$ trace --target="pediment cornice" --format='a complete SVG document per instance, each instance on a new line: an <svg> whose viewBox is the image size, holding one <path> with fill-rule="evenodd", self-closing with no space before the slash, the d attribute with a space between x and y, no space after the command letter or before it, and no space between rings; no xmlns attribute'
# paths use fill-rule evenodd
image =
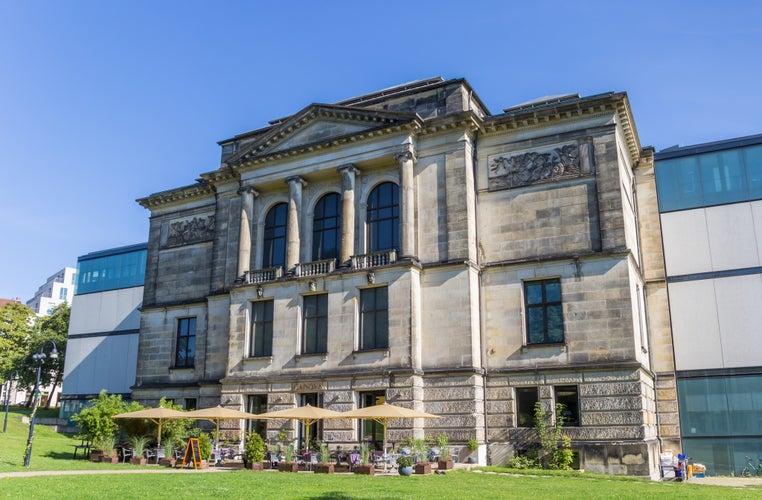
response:
<svg viewBox="0 0 762 500"><path fill-rule="evenodd" d="M405 131L421 129L422 121L417 115L333 105L313 104L294 115L274 124L272 128L255 141L244 148L226 161L227 165L236 168L254 165L275 158L289 157L308 152L334 147L351 142L355 142L372 137ZM363 128L347 134L342 134L279 149L278 146L284 144L301 131L321 121L340 121L344 123L358 125Z"/></svg>

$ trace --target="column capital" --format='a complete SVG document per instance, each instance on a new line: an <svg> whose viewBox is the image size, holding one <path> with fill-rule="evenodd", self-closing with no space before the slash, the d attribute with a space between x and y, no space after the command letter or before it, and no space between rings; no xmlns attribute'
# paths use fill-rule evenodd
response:
<svg viewBox="0 0 762 500"><path fill-rule="evenodd" d="M285 183L288 184L297 183L301 184L306 187L307 183L302 177L298 176L292 176L285 179Z"/></svg>
<svg viewBox="0 0 762 500"><path fill-rule="evenodd" d="M254 197L258 197L259 196L259 192L252 186L241 186L237 191L239 195L241 195L245 193L249 193L253 195Z"/></svg>
<svg viewBox="0 0 762 500"><path fill-rule="evenodd" d="M407 161L414 160L412 161L416 160L416 156L414 151L410 150L406 150L406 151L401 152L394 155L395 162L396 161L400 163Z"/></svg>
<svg viewBox="0 0 762 500"><path fill-rule="evenodd" d="M351 173L357 175L359 172L355 165L350 163L351 164L345 164L338 167L337 168L337 172L341 174L345 173Z"/></svg>

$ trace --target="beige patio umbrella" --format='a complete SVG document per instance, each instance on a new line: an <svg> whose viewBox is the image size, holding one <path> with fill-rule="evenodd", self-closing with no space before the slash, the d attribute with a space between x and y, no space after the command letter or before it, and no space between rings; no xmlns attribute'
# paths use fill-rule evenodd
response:
<svg viewBox="0 0 762 500"><path fill-rule="evenodd" d="M151 408L130 412L121 413L113 416L114 419L133 418L135 419L140 418L150 420L158 425L157 436L158 446L161 447L161 443L162 425L163 421L171 419L178 419L189 418L187 412L161 407Z"/></svg>
<svg viewBox="0 0 762 500"><path fill-rule="evenodd" d="M305 424L306 445L309 450L309 427L318 420L334 418L342 418L346 417L343 413L318 407L314 407L308 404L307 405L288 409L269 412L257 415L258 418L269 419L295 419Z"/></svg>
<svg viewBox="0 0 762 500"><path fill-rule="evenodd" d="M215 443L215 448L219 449L219 433L220 421L225 420L236 420L247 419L252 420L261 418L262 416L238 410L226 408L219 405L215 407L196 410L184 413L184 418L188 418L200 420L207 420L216 424Z"/></svg>
<svg viewBox="0 0 762 500"><path fill-rule="evenodd" d="M366 407L341 413L341 418L356 418L373 420L383 425L383 453L386 454L386 441L387 425L389 421L402 418L442 418L439 416L386 403L383 404ZM386 460L384 460L384 470L386 470Z"/></svg>

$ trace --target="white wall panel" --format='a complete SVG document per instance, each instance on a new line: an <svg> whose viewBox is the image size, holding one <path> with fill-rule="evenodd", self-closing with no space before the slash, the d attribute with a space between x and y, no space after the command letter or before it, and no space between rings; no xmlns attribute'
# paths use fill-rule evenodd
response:
<svg viewBox="0 0 762 500"><path fill-rule="evenodd" d="M670 309L671 309L675 354L676 370L684 370L721 368L723 364L722 350L715 298L714 286L711 280L696 281L673 283L669 285Z"/></svg>
<svg viewBox="0 0 762 500"><path fill-rule="evenodd" d="M749 203L738 203L736 204L713 207L705 209L709 242L713 271L718 271L730 269L738 269L759 266L760 262L757 241L751 207Z"/></svg>
<svg viewBox="0 0 762 500"><path fill-rule="evenodd" d="M714 280L723 356L724 360L723 367L728 368L739 367L762 366L762 349L758 345L760 328L762 328L762 275L748 275Z"/></svg>
<svg viewBox="0 0 762 500"><path fill-rule="evenodd" d="M662 214L663 237L666 267L668 275L673 276L698 273L710 271L712 264L706 224L705 212L699 209Z"/></svg>

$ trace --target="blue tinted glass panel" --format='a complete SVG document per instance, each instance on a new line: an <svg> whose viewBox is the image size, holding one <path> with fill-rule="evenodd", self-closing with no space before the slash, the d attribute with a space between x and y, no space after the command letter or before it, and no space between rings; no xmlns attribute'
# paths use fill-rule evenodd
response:
<svg viewBox="0 0 762 500"><path fill-rule="evenodd" d="M77 268L77 277L76 294L84 294L144 285L147 249L120 254L110 255L91 259L79 260Z"/></svg>
<svg viewBox="0 0 762 500"><path fill-rule="evenodd" d="M762 198L762 146L758 145L656 161L656 177L660 211L664 212L730 203L755 200Z"/></svg>

